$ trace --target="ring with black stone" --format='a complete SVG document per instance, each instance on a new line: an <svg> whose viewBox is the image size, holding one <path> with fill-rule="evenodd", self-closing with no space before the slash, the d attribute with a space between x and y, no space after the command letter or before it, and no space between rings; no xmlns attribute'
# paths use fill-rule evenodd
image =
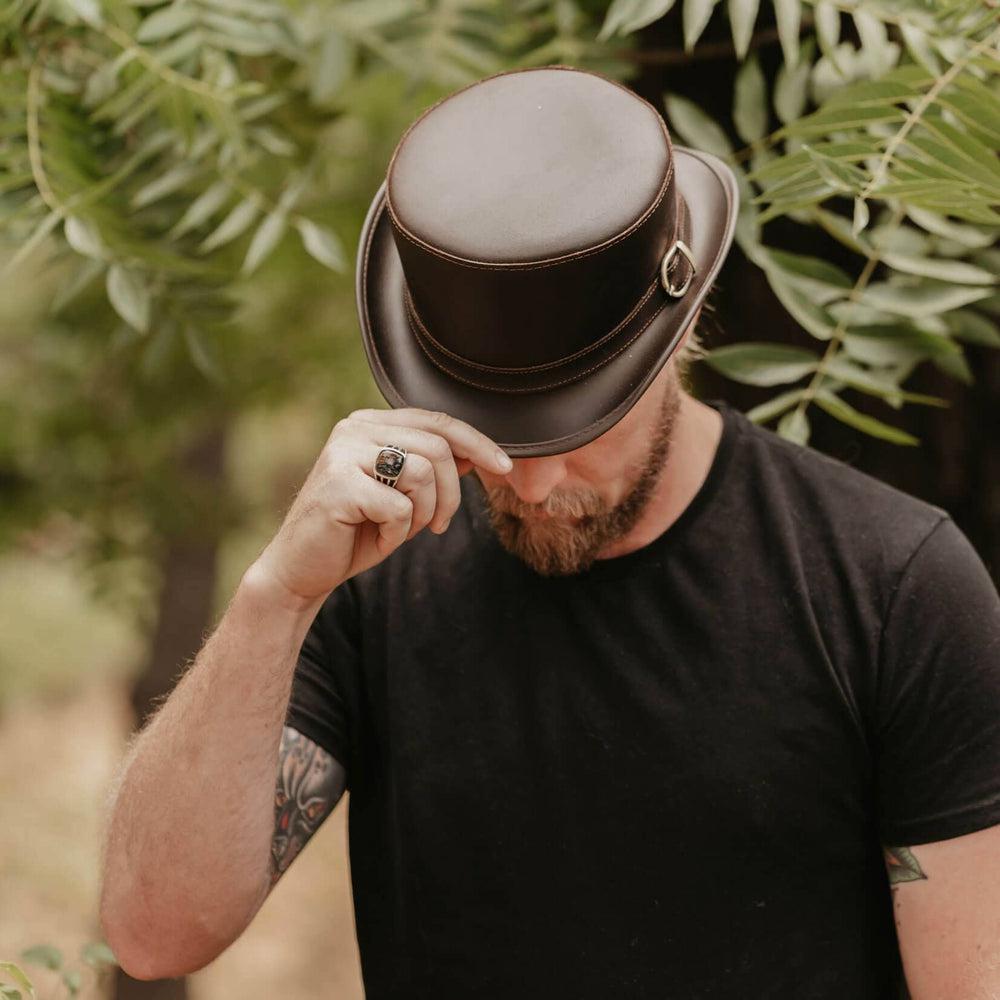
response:
<svg viewBox="0 0 1000 1000"><path fill-rule="evenodd" d="M376 456L373 467L373 476L380 482L395 488L398 480L402 473L407 451L400 447L392 445L383 445Z"/></svg>

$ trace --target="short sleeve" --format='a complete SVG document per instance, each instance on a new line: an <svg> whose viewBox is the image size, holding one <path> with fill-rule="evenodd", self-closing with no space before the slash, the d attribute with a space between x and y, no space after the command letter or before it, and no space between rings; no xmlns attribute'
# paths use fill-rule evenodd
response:
<svg viewBox="0 0 1000 1000"><path fill-rule="evenodd" d="M352 759L352 708L360 663L359 629L355 596L348 580L329 595L311 625L301 647L294 676L285 722L329 752L347 770L349 788Z"/></svg>
<svg viewBox="0 0 1000 1000"><path fill-rule="evenodd" d="M986 568L970 542L949 516L944 516L924 538L901 573L884 617L879 668L878 715L879 742L877 763L880 837L884 846L909 845L952 838L1000 823L1000 598Z"/></svg>

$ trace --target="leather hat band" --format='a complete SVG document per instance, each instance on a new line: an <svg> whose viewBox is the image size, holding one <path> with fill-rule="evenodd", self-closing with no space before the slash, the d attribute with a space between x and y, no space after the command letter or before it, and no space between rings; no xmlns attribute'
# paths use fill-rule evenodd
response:
<svg viewBox="0 0 1000 1000"><path fill-rule="evenodd" d="M415 339L431 362L449 376L471 386L491 391L514 393L543 391L581 378L606 364L642 333L672 298L680 298L690 282L694 269L685 245L691 240L689 210L683 197L677 192L677 226L664 259L657 267L643 295L615 327L578 351L539 365L512 367L492 366L463 357L441 344L426 327L414 304L408 287L404 287L404 297L408 321ZM561 380L545 382L537 379L544 373L565 375ZM525 383L525 376L536 376L529 382ZM663 293L662 297L656 295L658 289Z"/></svg>

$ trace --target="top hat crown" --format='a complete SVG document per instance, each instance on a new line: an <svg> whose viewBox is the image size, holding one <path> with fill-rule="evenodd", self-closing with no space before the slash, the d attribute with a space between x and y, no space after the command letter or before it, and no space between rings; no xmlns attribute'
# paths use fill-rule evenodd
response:
<svg viewBox="0 0 1000 1000"><path fill-rule="evenodd" d="M543 67L500 73L456 92L425 111L401 136L366 221L359 258L359 306L370 363L382 391L393 404L448 410L479 427L514 454L539 454L599 433L628 409L622 403L661 366L672 347L664 341L664 330L679 340L731 241L736 197L731 171L708 154L680 151L711 166L715 197L701 235L666 124L654 107L623 86L600 75L565 67ZM576 399L588 385L597 392L587 407L574 403L560 421L551 408L553 398ZM369 267L376 231L382 231L378 255L390 271L372 289ZM619 388L608 398L608 375ZM623 366L628 356L649 359ZM690 188L704 202L698 183Z"/></svg>

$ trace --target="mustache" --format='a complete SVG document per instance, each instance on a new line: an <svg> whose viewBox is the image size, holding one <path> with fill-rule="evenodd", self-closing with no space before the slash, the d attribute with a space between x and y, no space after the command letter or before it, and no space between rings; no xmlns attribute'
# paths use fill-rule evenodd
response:
<svg viewBox="0 0 1000 1000"><path fill-rule="evenodd" d="M542 512L551 516L577 517L578 518L598 516L607 512L607 506L597 492L590 490L568 491L553 491L543 502L536 504L527 503L520 499L510 486L494 486L486 489L490 504L494 511L514 517L521 518Z"/></svg>

